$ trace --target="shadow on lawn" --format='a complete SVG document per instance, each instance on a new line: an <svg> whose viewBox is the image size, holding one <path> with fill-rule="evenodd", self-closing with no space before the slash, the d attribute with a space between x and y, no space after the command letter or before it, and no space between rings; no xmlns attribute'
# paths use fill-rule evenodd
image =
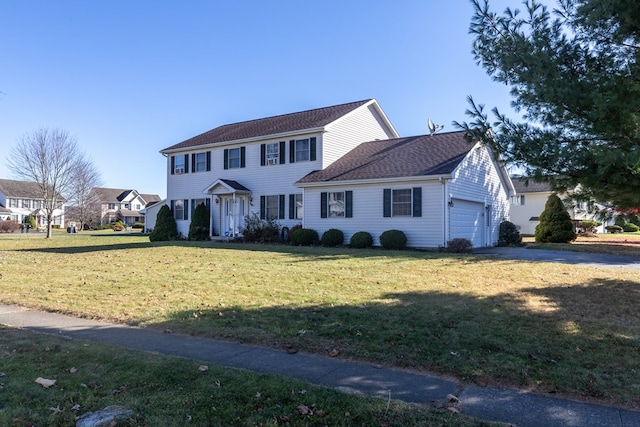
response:
<svg viewBox="0 0 640 427"><path fill-rule="evenodd" d="M199 309L177 312L168 321L150 326L190 334L326 355L338 352L340 357L363 360L400 367L429 370L455 375L467 381L524 387L543 392L561 393L634 407L640 406L640 371L637 367L640 345L638 338L639 312L634 308L640 306L640 282L597 279L583 285L559 285L542 289L532 288L519 295L505 294L481 298L473 297L463 291L386 294L374 301L358 305L312 305L301 307L278 306L247 309L239 305L212 308L203 303ZM543 300L543 306L533 308L530 298Z"/></svg>

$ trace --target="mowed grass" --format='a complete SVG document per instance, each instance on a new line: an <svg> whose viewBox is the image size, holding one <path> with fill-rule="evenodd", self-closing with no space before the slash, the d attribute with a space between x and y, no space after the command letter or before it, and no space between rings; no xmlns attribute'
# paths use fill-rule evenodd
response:
<svg viewBox="0 0 640 427"><path fill-rule="evenodd" d="M1 365L0 426L75 426L77 417L113 405L121 406L134 412L117 422L117 426L160 426L167 427L198 426L260 426L273 425L316 426L432 426L476 427L494 425L455 414L446 409L437 409L374 398L367 398L309 385L304 382L206 365L195 361L140 352L13 329L0 327L0 361ZM45 388L34 381L38 378L55 381L53 386Z"/></svg>
<svg viewBox="0 0 640 427"><path fill-rule="evenodd" d="M0 236L1 302L171 331L360 360L457 376L460 380L481 385L504 385L635 408L640 407L640 312L640 276L639 271L517 261L501 261L470 255L451 255L413 251L356 250L352 249L185 242L151 243L143 235L92 235L58 235L52 239Z"/></svg>

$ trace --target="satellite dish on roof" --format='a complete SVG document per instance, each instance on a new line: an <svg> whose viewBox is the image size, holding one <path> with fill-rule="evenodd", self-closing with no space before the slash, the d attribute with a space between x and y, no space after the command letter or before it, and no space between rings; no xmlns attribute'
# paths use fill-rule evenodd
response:
<svg viewBox="0 0 640 427"><path fill-rule="evenodd" d="M436 132L440 130L445 126L441 125L435 125L431 118L428 118L428 125L430 133L430 135L432 135L436 133Z"/></svg>

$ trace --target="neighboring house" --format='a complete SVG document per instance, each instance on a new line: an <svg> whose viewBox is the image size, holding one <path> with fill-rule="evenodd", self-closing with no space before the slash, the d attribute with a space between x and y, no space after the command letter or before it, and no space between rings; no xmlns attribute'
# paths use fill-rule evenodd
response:
<svg viewBox="0 0 640 427"><path fill-rule="evenodd" d="M30 215L34 216L39 227L47 227L47 213L44 207L44 200L41 195L40 187L37 183L24 181L0 179L0 218L16 221L21 223ZM60 197L60 206L52 212L52 226L64 226L64 198Z"/></svg>
<svg viewBox="0 0 640 427"><path fill-rule="evenodd" d="M245 217L252 214L277 218L281 226L290 227L302 223L305 210L302 189L293 185L297 180L315 170L325 168L362 142L378 139L396 138L398 134L376 101L371 99L361 101L221 126L160 151L167 157L167 202L176 218L179 234L187 235L193 212L198 204L203 203L210 208L212 234L224 237L239 236Z"/></svg>
<svg viewBox="0 0 640 427"><path fill-rule="evenodd" d="M158 195L150 194L142 194L130 189L124 189L102 188L96 187L92 189L92 199L97 200L101 207L100 212L101 224L107 224L114 221L119 220L129 226L136 222L145 222L145 216L139 212L144 208L161 200Z"/></svg>
<svg viewBox="0 0 640 427"><path fill-rule="evenodd" d="M385 230L398 229L405 233L409 247L437 248L456 238L468 238L475 247L489 246L497 243L500 222L509 215L509 197L514 191L509 175L485 145L467 143L463 131L437 134L368 142L359 145L327 168L310 174L299 180L296 184L304 189L305 211L304 226L317 230L320 234L330 228L341 229L347 243L350 236L359 231L368 231L374 238L374 244L379 244L379 237Z"/></svg>
<svg viewBox="0 0 640 427"><path fill-rule="evenodd" d="M511 177L516 190L516 195L511 197L510 221L518 227L521 234L526 235L534 235L536 227L539 223L540 214L544 211L545 205L549 196L557 193L552 190L549 182L536 182L533 178L523 177ZM602 204L591 202L575 202L566 209L576 227L581 220L595 220L603 223L598 229L599 232L605 232L605 227L610 223L601 219L601 213L605 212L608 208ZM559 194L559 198L563 199L567 195Z"/></svg>
<svg viewBox="0 0 640 427"><path fill-rule="evenodd" d="M376 101L371 99L357 102L222 126L162 150L167 159L167 201L177 222L179 232L186 237L195 206L203 202L210 210L212 233L226 238L239 235L245 216L256 214L263 218L277 218L279 225L290 228L298 223L321 232L334 227L343 230L347 243L351 234L361 230L370 232L378 242L380 232L394 228L401 229L409 237L408 245L415 247L437 247L456 237L469 238L475 246L491 245L498 240L497 231L501 220L508 217L508 200L513 191L509 176L484 145L466 143L462 131L401 139Z"/></svg>

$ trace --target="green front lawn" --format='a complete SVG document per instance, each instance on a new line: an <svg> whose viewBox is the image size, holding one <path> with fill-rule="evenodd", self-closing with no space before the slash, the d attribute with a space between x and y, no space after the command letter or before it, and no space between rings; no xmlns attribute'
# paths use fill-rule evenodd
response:
<svg viewBox="0 0 640 427"><path fill-rule="evenodd" d="M640 404L640 373L636 364L640 353L640 279L636 271L517 261L499 261L471 255L451 255L413 251L355 250L351 249L184 242L151 243L142 235L59 235L50 240L0 236L1 301L75 315L223 339L296 350L452 375L477 384L506 385L637 408Z"/></svg>

